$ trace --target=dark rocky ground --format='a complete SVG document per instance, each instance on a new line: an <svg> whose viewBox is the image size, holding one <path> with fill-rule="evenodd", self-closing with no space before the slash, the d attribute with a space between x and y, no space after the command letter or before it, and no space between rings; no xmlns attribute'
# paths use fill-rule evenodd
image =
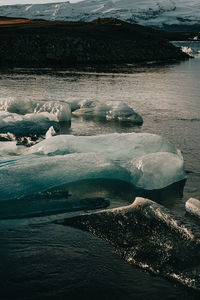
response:
<svg viewBox="0 0 200 300"><path fill-rule="evenodd" d="M51 21L37 20L17 19L0 17L0 66L29 67L46 67L57 66L61 67L73 65L74 66L82 64L99 64L128 63L157 60L158 61L164 61L174 59L183 59L188 58L188 55L183 53L167 41L174 38L174 33L166 33L142 26L128 23L114 19L99 19L89 23L79 22L71 22Z"/></svg>

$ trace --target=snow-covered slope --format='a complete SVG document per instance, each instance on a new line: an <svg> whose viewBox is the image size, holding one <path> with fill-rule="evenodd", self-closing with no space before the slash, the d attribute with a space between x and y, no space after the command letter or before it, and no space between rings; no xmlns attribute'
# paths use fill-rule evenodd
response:
<svg viewBox="0 0 200 300"><path fill-rule="evenodd" d="M200 0L118 0L85 0L78 3L71 3L68 1L60 3L16 5L10 6L0 6L0 15L3 16L15 17L34 18L41 18L51 20L64 20L68 21L75 20L89 21L101 17L110 17L117 18L134 23L150 26L155 26L162 27L166 25L191 25L200 24Z"/></svg>

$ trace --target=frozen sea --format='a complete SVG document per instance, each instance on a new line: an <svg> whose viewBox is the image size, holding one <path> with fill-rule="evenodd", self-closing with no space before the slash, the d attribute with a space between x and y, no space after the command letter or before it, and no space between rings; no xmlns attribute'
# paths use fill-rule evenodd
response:
<svg viewBox="0 0 200 300"><path fill-rule="evenodd" d="M198 55L200 48L200 42L190 43L178 43L178 46L187 47L186 51L194 51L196 57L187 61L162 64L151 62L141 66L131 65L104 67L89 67L64 70L40 69L23 69L1 70L0 75L0 101L11 101L16 98L20 101L45 102L56 101L60 103L64 103L74 99L89 100L105 103L109 101L121 101L126 103L142 116L144 121L143 126L135 126L118 122L103 121L96 118L88 118L72 116L71 125L61 124L59 134L67 134L89 136L116 133L144 132L162 135L179 149L184 157L187 180L183 190L183 185L144 194L192 222L200 223L185 215L185 202L189 197L200 198L200 159L199 154L200 138L200 59ZM40 196L32 199L23 198L18 201L14 200L1 202L0 223L0 257L0 299L7 299L148 299L179 299L199 299L195 293L175 283L143 271L128 264L119 258L112 247L105 242L85 232L55 224L52 221L73 215L77 215L90 208L85 207L79 212L66 213L61 200L57 196L52 199L48 194L48 201L42 201ZM129 184L112 180L89 180L71 184L63 187L71 193L70 199L77 201L84 198L110 198L110 207L123 206L132 202L141 191L134 190ZM10 219L6 217L24 209L28 216L29 202L31 207L42 213L36 216L30 211L30 217ZM18 156L14 155L5 156L2 151L0 159L12 165ZM2 141L0 145L0 151L6 144ZM58 214L59 204L62 213ZM39 126L49 126L43 123ZM5 182L4 189L8 189Z"/></svg>

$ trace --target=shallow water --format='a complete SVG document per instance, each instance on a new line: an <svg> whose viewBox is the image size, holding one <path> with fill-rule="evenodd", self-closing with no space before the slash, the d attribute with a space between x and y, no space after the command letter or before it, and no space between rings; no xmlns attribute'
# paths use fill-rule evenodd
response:
<svg viewBox="0 0 200 300"><path fill-rule="evenodd" d="M182 196L182 188L176 186L146 195L185 217L184 203L190 197L200 198L200 161L199 154L200 104L199 91L200 69L200 59L196 58L187 61L162 65L152 63L147 65L139 66L132 65L97 68L86 68L82 70L51 70L19 69L0 71L0 100L16 98L36 101L40 100L49 101L66 101L71 98L78 99L88 99L105 102L109 100L120 100L130 105L137 112L142 115L144 122L143 126L123 126L118 123L73 117L71 127L63 126L60 132L78 135L95 135L104 133L123 132L145 132L161 134L182 151L188 176ZM169 281L156 277L132 267L116 256L113 249L104 242L86 233L73 229L50 223L54 220L70 214L55 215L29 219L0 221L1 241L1 287L2 299L66 299L99 299L103 297L107 299L160 299L161 295L165 299L176 299L180 296L184 299L199 299L196 295ZM73 198L100 197L109 197L112 207L129 204L140 192L135 190L128 184L111 181L98 180L94 182L80 182L66 186L64 190L71 190ZM9 209L14 209L11 202Z"/></svg>

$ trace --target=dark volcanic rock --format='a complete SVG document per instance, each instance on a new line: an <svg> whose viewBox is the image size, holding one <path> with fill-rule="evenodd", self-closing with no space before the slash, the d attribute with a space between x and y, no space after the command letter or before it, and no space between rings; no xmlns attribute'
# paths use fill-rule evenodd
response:
<svg viewBox="0 0 200 300"><path fill-rule="evenodd" d="M63 224L86 230L103 239L111 243L115 248L117 253L128 262L157 274L174 279L190 288L200 291L200 274L199 270L200 266L200 230L199 226L188 223L182 218L172 213L162 206L152 201L142 198L136 198L132 205L103 211L96 213L92 213L66 219Z"/></svg>
<svg viewBox="0 0 200 300"><path fill-rule="evenodd" d="M19 66L65 66L81 64L98 64L127 63L156 60L161 61L173 59L184 59L189 57L187 54L183 53L172 45L166 40L160 37L160 32L142 26L126 23L119 20L111 19L100 19L93 22L86 23L76 22L55 22L51 21L1 18L0 23L0 65Z"/></svg>

